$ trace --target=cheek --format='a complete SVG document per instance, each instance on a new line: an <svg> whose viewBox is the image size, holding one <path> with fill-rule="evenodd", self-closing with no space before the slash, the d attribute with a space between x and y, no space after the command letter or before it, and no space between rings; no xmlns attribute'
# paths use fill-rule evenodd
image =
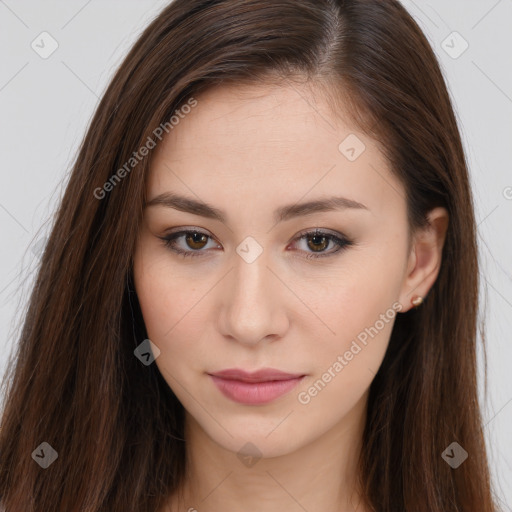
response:
<svg viewBox="0 0 512 512"><path fill-rule="evenodd" d="M368 386L378 370L386 351L399 306L397 300L401 286L402 262L398 256L400 248L380 245L380 251L361 251L360 257L349 260L341 272L333 273L324 287L325 293L316 295L314 310L325 326L311 320L308 326L303 325L303 329L313 328L313 322L317 333L316 338L311 330L309 338L316 340L315 346L307 348L315 364L315 376L322 375L326 372L336 373L336 378L331 379L334 384L330 387L346 386L346 390L353 390L357 393L362 393L364 388ZM322 335L318 336L318 329L322 330ZM329 375L325 375L325 380L329 382Z"/></svg>
<svg viewBox="0 0 512 512"><path fill-rule="evenodd" d="M192 306L192 302L196 294L195 282L189 280L179 273L179 266L173 263L170 256L159 247L155 247L155 243L149 235L144 235L140 241L134 256L134 277L135 287L149 336L154 338L157 344L166 338L166 333L172 334L173 328Z"/></svg>
<svg viewBox="0 0 512 512"><path fill-rule="evenodd" d="M328 277L311 281L302 279L297 282L296 290L300 290L301 296L308 297L308 305L323 323L323 328L318 321L318 326L322 328L322 333L336 345L336 339L345 339L356 336L366 328L371 326L385 313L390 309L398 298L401 287L402 270L401 263L396 257L373 256L367 251L346 260L346 264L340 265L340 270L330 273Z"/></svg>
<svg viewBox="0 0 512 512"><path fill-rule="evenodd" d="M211 286L204 281L198 282L177 271L178 267L157 251L148 250L136 253L134 260L134 276L135 286L146 328L148 337L160 350L160 355L155 361L162 374L168 380L169 374L177 374L185 368L189 371L197 367L200 360L197 344L193 341L200 339L204 321L201 300Z"/></svg>
<svg viewBox="0 0 512 512"><path fill-rule="evenodd" d="M356 299L351 295L351 301L340 300L337 306L332 308L330 323L335 332L316 339L315 347L309 347L310 360L313 364L311 374L304 382L297 394L297 401L311 417L323 417L327 423L337 421L349 413L367 391L382 362L386 352L397 312L392 306L393 302L386 299L384 295L365 295Z"/></svg>
<svg viewBox="0 0 512 512"><path fill-rule="evenodd" d="M324 313L325 322L333 331L316 338L314 347L309 347L311 354L311 361L315 361L315 375L319 376L329 371L343 376L337 380L344 380L351 390L356 382L362 384L369 383L378 370L387 348L397 312L397 303L383 296L370 295L360 300L356 300L353 295L348 303L341 300L335 305L331 306L331 310ZM326 376L327 382L330 377Z"/></svg>

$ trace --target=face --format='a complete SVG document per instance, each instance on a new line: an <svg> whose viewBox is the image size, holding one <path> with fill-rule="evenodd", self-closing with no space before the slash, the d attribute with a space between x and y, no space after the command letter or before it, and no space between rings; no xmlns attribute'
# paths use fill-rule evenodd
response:
<svg viewBox="0 0 512 512"><path fill-rule="evenodd" d="M297 86L258 86L219 87L196 97L197 105L178 122L156 149L147 185L147 204L134 258L135 284L149 338L161 351L155 363L186 411L188 421L222 447L236 452L249 441L268 457L290 453L334 429L344 427L354 410L365 401L369 386L382 361L402 297L408 264L408 231L404 188L391 172L376 143L332 114L320 91ZM333 198L330 208L300 205ZM218 376L212 375L230 369L246 371ZM272 372L253 375L260 369L274 369L284 374ZM194 202L207 203L210 208L194 206ZM187 199L170 201L170 194Z"/></svg>

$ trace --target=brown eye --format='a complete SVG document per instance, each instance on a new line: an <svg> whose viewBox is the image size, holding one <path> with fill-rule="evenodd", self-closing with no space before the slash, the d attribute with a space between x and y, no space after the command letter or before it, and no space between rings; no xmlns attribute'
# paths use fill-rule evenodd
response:
<svg viewBox="0 0 512 512"><path fill-rule="evenodd" d="M306 240L306 248L300 251L306 253L304 258L317 258L333 256L335 254L353 245L354 243L343 235L317 230L303 233L296 238L296 241ZM334 250L326 250L332 242L333 247L338 247Z"/></svg>
<svg viewBox="0 0 512 512"><path fill-rule="evenodd" d="M352 245L354 243L342 235L317 230L306 232L296 238L295 241L307 240L306 248L299 251L305 253L305 258L318 258L331 256ZM183 230L161 238L165 246L182 257L189 257L204 256L211 252L205 248L212 237L198 230ZM328 251L327 249L331 243L337 249ZM211 248L220 248L218 245ZM182 239L181 244L177 243Z"/></svg>
<svg viewBox="0 0 512 512"><path fill-rule="evenodd" d="M208 236L202 233L196 232L191 232L186 235L185 240L189 247L196 250L202 249L206 244L208 240Z"/></svg>
<svg viewBox="0 0 512 512"><path fill-rule="evenodd" d="M211 237L205 233L195 230L184 230L182 231L176 232L161 238L165 246L174 252L184 257L189 257L201 256L208 252L207 250L203 250L206 246ZM179 245L180 239L183 239Z"/></svg>
<svg viewBox="0 0 512 512"><path fill-rule="evenodd" d="M308 247L315 251L323 251L329 244L330 239L327 237L323 235L318 235L316 234L312 236L308 236L308 239L313 243L308 243Z"/></svg>

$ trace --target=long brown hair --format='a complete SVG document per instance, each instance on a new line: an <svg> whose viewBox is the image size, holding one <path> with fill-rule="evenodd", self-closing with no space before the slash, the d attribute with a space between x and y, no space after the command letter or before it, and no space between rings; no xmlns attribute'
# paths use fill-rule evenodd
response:
<svg viewBox="0 0 512 512"><path fill-rule="evenodd" d="M146 180L153 152L139 159L138 149L157 141L158 126L170 131L172 115L207 88L228 83L302 80L325 85L336 112L336 98L343 98L357 127L381 143L393 170L404 183L411 231L425 224L427 211L440 204L448 209L450 219L439 276L421 308L397 316L386 356L370 388L360 474L368 507L381 512L494 512L477 390L476 371L476 338L478 299L478 268L474 211L464 152L446 85L432 49L414 20L397 0L175 0L147 27L115 74L96 111L78 153L40 265L14 359L6 375L0 444L0 500L8 511L156 511L182 483L185 467L183 408L154 364L145 367L134 355L134 350L147 336L133 284L132 257L143 212ZM444 461L441 453L455 441L470 455L456 470ZM46 470L34 462L33 452L45 441L59 456Z"/></svg>

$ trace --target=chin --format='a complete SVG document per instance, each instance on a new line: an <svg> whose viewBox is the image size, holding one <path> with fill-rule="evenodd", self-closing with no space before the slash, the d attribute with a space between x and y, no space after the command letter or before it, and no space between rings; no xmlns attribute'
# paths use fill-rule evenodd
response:
<svg viewBox="0 0 512 512"><path fill-rule="evenodd" d="M216 443L223 448L234 453L239 457L250 456L257 458L270 458L286 455L298 449L307 442L307 434L303 432L297 432L292 427L296 426L291 423L285 426L286 420L281 424L280 423L287 414L283 414L278 418L271 418L264 420L251 420L248 426L246 417L243 422L233 422L224 420L222 424L226 431L221 427L209 425L209 428L203 428L207 435Z"/></svg>

